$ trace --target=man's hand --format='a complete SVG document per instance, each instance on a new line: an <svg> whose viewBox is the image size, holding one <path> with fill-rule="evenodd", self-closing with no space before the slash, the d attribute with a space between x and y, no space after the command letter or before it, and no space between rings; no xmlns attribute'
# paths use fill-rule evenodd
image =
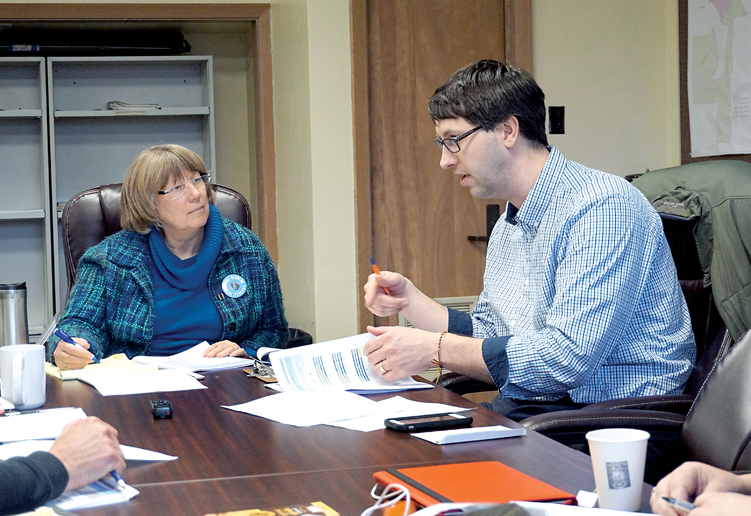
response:
<svg viewBox="0 0 751 516"><path fill-rule="evenodd" d="M437 345L440 335L412 328L398 327L369 327L367 331L376 336L365 344L364 350L369 362L374 368L385 380L390 381L420 373L428 369L431 365L431 360L437 358Z"/></svg>
<svg viewBox="0 0 751 516"><path fill-rule="evenodd" d="M366 307L376 316L385 317L399 313L410 303L406 295L406 291L408 284L408 280L400 274L382 270L381 274L371 274L364 288L365 292L364 298ZM388 290L389 294L385 293L384 289Z"/></svg>
<svg viewBox="0 0 751 516"><path fill-rule="evenodd" d="M228 340L224 340L210 345L204 352L202 356L211 358L214 357L225 357L227 356L243 358L247 357L246 350L237 344Z"/></svg>
<svg viewBox="0 0 751 516"><path fill-rule="evenodd" d="M55 363L59 369L81 369L92 362L92 353L88 351L90 345L87 340L81 338L73 337L78 346L73 345L60 340L53 354L55 358Z"/></svg>
<svg viewBox="0 0 751 516"><path fill-rule="evenodd" d="M114 470L120 472L125 469L125 460L117 438L118 433L116 429L95 417L70 422L63 430L54 442L50 452L62 462L69 474L69 481L65 491L74 490L84 486L105 476Z"/></svg>
<svg viewBox="0 0 751 516"><path fill-rule="evenodd" d="M662 497L670 497L686 501L692 501L697 507L701 507L702 511L698 508L690 512L691 515L730 514L746 514L751 506L751 497L737 495L728 497L727 493L748 493L751 488L751 475L740 476L702 463L694 462L687 462L677 468L659 482L653 491L650 500L652 510L657 514L664 516L684 516L687 511L669 505ZM730 507L735 507L737 503L745 503L740 498L745 499L746 511L734 512ZM716 509L725 507L729 510L720 510L720 512L702 512Z"/></svg>

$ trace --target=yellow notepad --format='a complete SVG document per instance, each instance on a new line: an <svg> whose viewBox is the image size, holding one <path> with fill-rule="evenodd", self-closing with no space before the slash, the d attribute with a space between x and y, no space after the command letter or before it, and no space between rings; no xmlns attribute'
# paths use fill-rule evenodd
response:
<svg viewBox="0 0 751 516"><path fill-rule="evenodd" d="M49 363L45 363L45 373L60 380L76 380L82 371L101 371L109 373L118 372L125 372L148 371L158 370L158 365L154 364L142 364L134 362L128 359L126 355L121 353L102 359L100 364L90 363L82 369L72 369L61 370L56 366Z"/></svg>

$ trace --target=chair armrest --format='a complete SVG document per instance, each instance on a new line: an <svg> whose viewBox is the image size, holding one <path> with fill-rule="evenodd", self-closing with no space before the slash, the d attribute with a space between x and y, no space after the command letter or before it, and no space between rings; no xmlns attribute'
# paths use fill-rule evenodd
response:
<svg viewBox="0 0 751 516"><path fill-rule="evenodd" d="M646 396L642 397L626 398L595 403L586 406L581 410L605 410L624 409L645 410L666 412L670 412L686 416L695 399L693 395L683 394L678 395Z"/></svg>
<svg viewBox="0 0 751 516"><path fill-rule="evenodd" d="M535 415L520 422L528 429L538 432L564 444L573 445L586 443L585 434L590 431L605 428L634 428L648 431L651 436L650 441L672 443L678 442L685 416L670 412L650 411L626 409L611 409L597 410L586 408L579 410L558 411Z"/></svg>
<svg viewBox="0 0 751 516"><path fill-rule="evenodd" d="M471 378L467 376L452 372L451 372L443 375L443 376L439 385L457 394L462 395L475 392L494 391L498 390L495 384L485 382Z"/></svg>

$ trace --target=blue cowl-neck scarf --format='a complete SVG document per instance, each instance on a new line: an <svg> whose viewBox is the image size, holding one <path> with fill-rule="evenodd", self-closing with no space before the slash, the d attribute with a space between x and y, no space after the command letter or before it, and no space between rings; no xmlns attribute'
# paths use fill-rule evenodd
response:
<svg viewBox="0 0 751 516"><path fill-rule="evenodd" d="M169 250L160 231L153 227L149 234L149 243L152 260L166 281L174 287L183 290L191 290L207 284L208 277L219 255L223 238L223 227L220 213L214 205L209 205L209 216L204 231L204 238L198 254L186 260L182 260Z"/></svg>

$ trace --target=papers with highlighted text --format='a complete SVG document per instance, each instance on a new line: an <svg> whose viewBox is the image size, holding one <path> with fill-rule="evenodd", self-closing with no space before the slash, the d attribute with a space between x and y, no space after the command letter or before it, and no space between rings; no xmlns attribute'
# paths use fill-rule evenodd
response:
<svg viewBox="0 0 751 516"><path fill-rule="evenodd" d="M373 393L413 389L432 388L431 384L418 382L411 378L404 378L391 382L385 381L368 362L363 351L363 345L374 336L368 333L359 335L270 353L269 357L276 377L283 391L347 390L352 392Z"/></svg>

